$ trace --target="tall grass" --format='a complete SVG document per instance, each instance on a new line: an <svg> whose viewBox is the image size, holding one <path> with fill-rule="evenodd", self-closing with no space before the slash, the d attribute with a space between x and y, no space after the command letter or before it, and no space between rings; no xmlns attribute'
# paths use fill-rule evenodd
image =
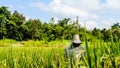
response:
<svg viewBox="0 0 120 68"><path fill-rule="evenodd" d="M66 68L71 66L69 65L73 65L72 67L74 68L78 68L79 63L83 63L82 64L81 68L83 67L90 68L120 68L120 42L118 42L114 43L111 38L111 42L107 42L107 43L102 41L102 40L90 42L91 43L87 42L87 37L85 37L86 39L86 43L85 41L86 47L86 53L87 53L85 57L82 58L85 59L81 61L81 59L76 59L79 61L75 61L74 65L73 63L72 64L69 58L65 58L64 55L64 48L66 48L62 45L65 45L60 43L61 41L47 43L43 45L44 42L41 42L42 44L39 44L40 43L39 41L29 41L29 43L24 41L22 43L29 46L25 46L20 47L16 46L15 47L11 46L7 47L0 47L0 68ZM20 43L12 40L10 44L12 43L13 44ZM9 41L5 40L4 41L6 44L6 41L9 42ZM49 47L43 47L47 45ZM39 45L39 48L37 45L38 43ZM31 48L30 45L31 45L33 46ZM30 44L31 42L32 44ZM55 47L56 46L58 47Z"/></svg>
<svg viewBox="0 0 120 68"><path fill-rule="evenodd" d="M35 48L31 47L27 48L29 47L15 47L3 49L3 48L4 47L0 48L1 52L0 50L0 68L54 68L52 67L56 68L57 66L61 68L65 62L60 55L63 55L63 50L54 48L55 49L49 48L39 48L33 47Z"/></svg>
<svg viewBox="0 0 120 68"><path fill-rule="evenodd" d="M24 41L17 41L10 39L2 39L4 40L0 40L0 47L5 47L14 46L18 46L31 47L57 47L55 46L62 47L66 47L64 46L69 45L69 42L71 41L65 40L60 40L50 41L50 42L35 40L37 41L32 40Z"/></svg>

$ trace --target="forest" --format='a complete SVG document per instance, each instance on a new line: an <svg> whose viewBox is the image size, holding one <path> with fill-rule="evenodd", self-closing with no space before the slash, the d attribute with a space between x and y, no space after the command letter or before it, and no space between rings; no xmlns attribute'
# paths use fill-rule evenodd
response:
<svg viewBox="0 0 120 68"><path fill-rule="evenodd" d="M48 41L59 40L63 39L68 40L72 39L72 35L76 33L80 35L81 38L84 42L84 34L85 30L87 32L87 36L89 41L91 40L91 36L97 39L101 39L105 41L110 41L110 37L111 33L115 42L120 40L120 26L119 22L116 23L111 26L111 28L107 29L106 28L100 29L96 27L92 30L87 30L86 27L82 27L81 24L78 23L78 19L75 20L77 21L71 21L71 18L65 18L61 20L58 20L56 24L54 18L52 18L51 17L50 22L43 22L39 19L32 19L26 20L26 17L22 14L21 14L17 11L15 11L12 13L9 11L7 6L3 6L1 7L0 8L0 39L13 39L18 41L27 40L31 40L29 39L36 40L43 40Z"/></svg>

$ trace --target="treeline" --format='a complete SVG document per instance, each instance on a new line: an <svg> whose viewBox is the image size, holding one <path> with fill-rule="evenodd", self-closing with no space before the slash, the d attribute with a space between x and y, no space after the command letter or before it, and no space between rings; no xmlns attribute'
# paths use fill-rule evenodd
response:
<svg viewBox="0 0 120 68"><path fill-rule="evenodd" d="M37 40L44 40L48 41L55 40L59 39L57 40L68 39L66 40L72 39L72 35L76 33L80 35L82 41L83 40L84 42L84 34L85 34L84 32L86 31L88 39L89 40L91 40L91 38L103 39L105 41L109 41L111 37L111 34L114 40L115 41L119 41L120 37L120 27L119 23L114 24L110 29L107 29L105 28L101 30L97 28L95 28L92 30L91 31L87 30L79 24L78 23L78 19L75 21L71 21L71 19L69 18L65 18L61 20L58 20L58 21L56 24L54 18L51 18L50 22L41 22L40 19L32 19L26 20L26 17L22 14L18 13L20 12L15 11L12 13L7 9L9 8L5 6L1 6L3 7L0 7L0 39L4 39L6 38L10 39L14 39L18 41L25 40L30 40L28 39Z"/></svg>

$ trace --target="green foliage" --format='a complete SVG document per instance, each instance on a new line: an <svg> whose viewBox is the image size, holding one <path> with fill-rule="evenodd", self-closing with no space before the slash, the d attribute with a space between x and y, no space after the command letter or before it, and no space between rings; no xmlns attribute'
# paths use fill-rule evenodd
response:
<svg viewBox="0 0 120 68"><path fill-rule="evenodd" d="M12 14L14 21L16 24L16 25L21 26L25 21L25 15L24 17L21 13L20 15L17 11L13 11L15 12Z"/></svg>
<svg viewBox="0 0 120 68"><path fill-rule="evenodd" d="M71 19L69 18L65 18L57 21L57 22L56 24L54 18L52 18L51 17L50 22L44 22L44 23L39 20L41 19L29 19L27 22L24 15L19 13L20 12L14 11L14 12L12 15L10 11L8 11L8 7L3 6L1 7L0 8L0 39L6 39L4 38L14 39L18 41L27 40L41 40L48 41L59 40L57 39L62 40L70 40L72 39L72 35L77 33L78 34L79 34L82 41L85 41L84 31L86 31L87 40L89 41L93 41L92 38L101 39L102 39L106 42L109 42L111 38L110 34L112 31L112 34L114 42L118 42L120 39L120 27L119 23L113 24L113 26L111 26L111 29L105 29L105 28L101 30L97 28L94 28L94 29L90 31L86 29L79 24L78 23L78 16L76 21L71 21Z"/></svg>
<svg viewBox="0 0 120 68"><path fill-rule="evenodd" d="M33 68L31 67L40 68L64 68L71 67L73 65L72 67L74 68L76 68L80 66L82 68L86 67L87 68L111 68L109 67L115 68L119 68L120 64L120 45L119 47L120 43L119 42L117 43L112 42L112 38L111 41L111 42L106 43L101 41L93 42L88 43L86 40L85 44L86 42L86 52L87 52L86 56L81 58L82 59L77 59L75 60L79 62L74 62L75 64L71 64L70 58L65 58L64 55L64 48L66 47L61 47L62 44L60 43L69 42L67 41L53 41L46 44L46 42L44 41L31 41L33 40L26 41L22 41L21 44L27 45L25 47L23 46L16 46L4 47L0 47L0 67L3 68ZM16 41L8 39L4 39L6 40L0 40L1 43L3 41L5 45L6 41L8 43L13 45L14 44L20 43ZM85 35L85 37L87 41L87 37ZM41 47L38 47L39 45ZM80 60L83 59L83 61ZM94 40L96 40L95 38ZM43 45L44 43L44 47ZM64 45L66 45L65 43ZM35 47L36 45L37 47ZM57 45L59 46L56 46ZM34 47L31 47L32 46Z"/></svg>
<svg viewBox="0 0 120 68"><path fill-rule="evenodd" d="M42 30L41 29L42 26L40 25L42 24L40 20L38 19L33 19L35 20L30 19L30 20L25 23L25 24L28 28L28 32L30 36L31 39L36 39L34 40L41 39Z"/></svg>
<svg viewBox="0 0 120 68"><path fill-rule="evenodd" d="M3 39L5 40L0 40L0 47L8 47L12 45L12 44L16 44L17 42L17 41L10 39Z"/></svg>
<svg viewBox="0 0 120 68"><path fill-rule="evenodd" d="M120 39L120 24L118 23L114 24L112 27L111 25L111 30L114 42L118 42Z"/></svg>
<svg viewBox="0 0 120 68"><path fill-rule="evenodd" d="M7 27L6 29L8 19L6 18L9 18L10 14L10 11L7 10L8 7L3 6L1 7L0 8L0 39L2 39L6 38L7 32Z"/></svg>
<svg viewBox="0 0 120 68"><path fill-rule="evenodd" d="M5 25L4 24L4 20L3 22L4 16L5 15L0 14L0 39L4 39L7 33L7 30Z"/></svg>
<svg viewBox="0 0 120 68"><path fill-rule="evenodd" d="M100 29L94 28L92 32L92 35L97 36L98 40L100 37Z"/></svg>
<svg viewBox="0 0 120 68"><path fill-rule="evenodd" d="M0 47L7 47L14 46L12 47L16 46L14 47L18 46L19 48L19 46L30 47L58 47L56 46L61 47L66 47L64 46L69 45L68 41L69 42L71 41L65 40L57 40L48 42L44 40L40 41L39 40L33 41L35 40L22 41L18 41L10 39L3 39L5 40L0 40Z"/></svg>

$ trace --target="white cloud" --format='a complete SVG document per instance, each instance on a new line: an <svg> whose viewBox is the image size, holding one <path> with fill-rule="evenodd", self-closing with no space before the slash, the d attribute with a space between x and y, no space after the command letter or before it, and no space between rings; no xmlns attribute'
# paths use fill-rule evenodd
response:
<svg viewBox="0 0 120 68"><path fill-rule="evenodd" d="M39 2L35 3L31 3L30 5L38 8L44 10L48 11L59 16L65 16L74 17L79 16L80 18L84 18L89 19L87 18L92 18L96 19L99 18L97 15L90 13L87 11L80 8L79 8L72 6L67 5L61 2L64 0L53 0L53 1L48 4L50 5L46 5L43 3Z"/></svg>
<svg viewBox="0 0 120 68"><path fill-rule="evenodd" d="M91 20L87 20L89 21L86 21L82 22L84 21L79 21L79 22L83 28L84 27L85 27L90 30L96 27L98 28L99 27L97 23L95 22L97 21Z"/></svg>
<svg viewBox="0 0 120 68"><path fill-rule="evenodd" d="M116 9L120 9L120 0L105 0L107 1L106 6L109 8Z"/></svg>
<svg viewBox="0 0 120 68"><path fill-rule="evenodd" d="M110 19L108 20L103 20L101 23L101 28L110 28L110 27L113 23L114 22L111 18L111 21Z"/></svg>
<svg viewBox="0 0 120 68"><path fill-rule="evenodd" d="M114 19L112 20L112 19L109 19L109 18L112 18L112 14L111 14L111 17L108 18L107 15L110 15L109 13L110 10L111 12L114 11L113 14L115 14L115 10L120 10L120 0L107 0L104 3L103 2L100 2L100 0L53 0L49 4L45 4L46 3L38 2L37 3L35 2L30 4L32 6L40 9L40 10L43 10L53 14L54 17L55 16L56 18L59 19L59 17L65 18L64 17L70 17L70 18L75 18L76 16L79 16L79 18L81 21L86 21L86 26L88 29L93 29L94 27L101 28L101 29L106 27L106 28L109 28L114 22L117 22ZM80 24L84 26L84 22L80 22ZM105 12L109 12L105 14ZM112 9L115 9L115 10ZM119 19L119 18L116 18ZM96 12L94 13L94 12ZM102 14L104 14L102 15ZM118 13L119 14L119 13ZM105 17L105 18L104 18Z"/></svg>
<svg viewBox="0 0 120 68"><path fill-rule="evenodd" d="M96 28L94 27L98 27L98 24L94 21L90 20L92 21L87 21L86 24L86 28L91 29Z"/></svg>
<svg viewBox="0 0 120 68"><path fill-rule="evenodd" d="M96 10L101 8L99 0L75 0L77 1L73 0L63 0L65 1L62 0L63 3L69 6L71 6L83 9L88 10Z"/></svg>
<svg viewBox="0 0 120 68"><path fill-rule="evenodd" d="M27 21L32 18L30 16L26 16L26 19Z"/></svg>
<svg viewBox="0 0 120 68"><path fill-rule="evenodd" d="M68 16L74 16L87 17L90 15L89 13L83 10L71 7L67 6L62 6L64 7L58 6L56 7L55 5L55 7L51 7L52 12L56 13L57 14L62 14Z"/></svg>
<svg viewBox="0 0 120 68"><path fill-rule="evenodd" d="M100 17L96 15L92 13L91 13L85 9L96 9L100 8L98 0L91 0L93 1L87 0L75 0L77 1L71 0L63 0L65 1L61 0L54 0L52 1L47 5L46 5L43 3L39 2L35 3L31 3L30 5L38 8L43 10L48 11L59 16L59 15L63 16L67 16L74 17L79 16L79 17L88 19L89 18L97 19Z"/></svg>
<svg viewBox="0 0 120 68"><path fill-rule="evenodd" d="M59 19L58 17L54 17L54 23L57 24Z"/></svg>
<svg viewBox="0 0 120 68"><path fill-rule="evenodd" d="M119 19L118 21L117 21L111 18L110 19L106 19L101 21L102 22L97 24L101 25L98 27L102 29L103 28L107 28L108 29L109 28L114 24L119 22L120 23Z"/></svg>

